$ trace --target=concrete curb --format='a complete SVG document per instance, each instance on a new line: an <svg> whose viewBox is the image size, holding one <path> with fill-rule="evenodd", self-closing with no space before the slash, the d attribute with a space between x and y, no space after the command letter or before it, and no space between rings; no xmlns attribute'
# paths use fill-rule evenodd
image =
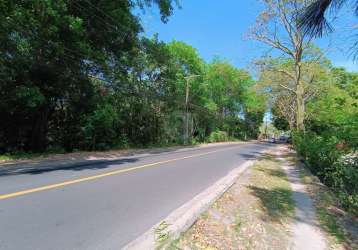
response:
<svg viewBox="0 0 358 250"><path fill-rule="evenodd" d="M239 166L230 172L224 177L219 180L214 184L196 196L191 200L172 212L169 216L159 223L155 225L145 233L133 241L128 244L122 249L129 250L146 250L163 248L171 241L176 239L192 225L204 211L206 211L209 207L212 204L230 188L235 182L238 177L246 170L253 165L255 161L249 160Z"/></svg>

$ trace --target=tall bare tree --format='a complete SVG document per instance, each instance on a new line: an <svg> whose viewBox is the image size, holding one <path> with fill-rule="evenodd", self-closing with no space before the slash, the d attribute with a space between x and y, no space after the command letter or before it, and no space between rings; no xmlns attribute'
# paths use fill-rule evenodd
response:
<svg viewBox="0 0 358 250"><path fill-rule="evenodd" d="M270 105L274 110L277 115L285 119L288 123L291 130L296 129L296 121L297 99L294 89L295 85L294 79L288 75L294 75L295 66L292 59L280 58L266 58L255 62L260 66L260 77L257 86L260 91L265 93L270 101ZM329 66L329 61L323 57L321 52L312 48L311 50L307 50L305 55L301 64L302 75L301 80L303 87L303 102L306 104L321 93L327 83L326 77ZM309 119L307 112L305 112L305 120ZM307 62L307 56L311 60ZM316 59L320 56L321 60Z"/></svg>
<svg viewBox="0 0 358 250"><path fill-rule="evenodd" d="M300 17L300 13L303 9L307 8L312 1L304 0L262 0L265 6L265 9L257 18L256 24L252 27L248 35L249 38L259 41L280 52L282 56L291 59L293 62L291 71L284 68L279 68L277 72L284 74L292 80L292 87L284 84L280 84L281 87L291 92L295 96L296 110L296 130L304 130L305 104L305 87L304 85L302 64L305 52L310 48L310 44L312 37L308 35L300 29L299 23Z"/></svg>

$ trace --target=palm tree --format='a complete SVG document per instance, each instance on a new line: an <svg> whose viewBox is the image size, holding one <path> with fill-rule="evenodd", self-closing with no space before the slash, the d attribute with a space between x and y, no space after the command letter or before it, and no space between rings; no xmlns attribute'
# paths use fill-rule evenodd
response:
<svg viewBox="0 0 358 250"><path fill-rule="evenodd" d="M301 17L300 26L302 31L312 36L322 36L324 31L332 31L332 28L325 17L325 14L329 9L335 11L339 10L344 4L349 2L349 0L316 0L308 6L306 10ZM358 0L352 3L354 6L356 15L358 15Z"/></svg>

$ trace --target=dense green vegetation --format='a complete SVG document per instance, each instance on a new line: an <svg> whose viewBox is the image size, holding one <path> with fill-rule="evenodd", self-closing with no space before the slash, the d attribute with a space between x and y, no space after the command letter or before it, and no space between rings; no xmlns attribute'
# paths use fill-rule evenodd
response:
<svg viewBox="0 0 358 250"><path fill-rule="evenodd" d="M313 45L313 34L322 34L326 24L324 13L329 6L339 8L344 1L312 1L292 0L288 1L276 0L266 0L264 4L264 9L257 19L256 24L249 33L250 37L262 43L280 54L266 56L256 61L259 71L258 89L267 96L273 117L273 123L277 129L291 132L295 148L313 172L326 184L334 190L345 208L356 214L358 213L358 190L356 184L358 180L358 157L357 153L358 137L358 74L349 73L342 69L334 68L321 50ZM303 20L301 14L305 12Z"/></svg>
<svg viewBox="0 0 358 250"><path fill-rule="evenodd" d="M141 36L142 28L139 17L133 14L135 9L157 5L164 23L172 13L174 0L115 1L108 0L102 1L85 0L77 1L62 0L58 1L11 1L1 0L0 5L0 118L0 153L11 153L21 151L34 152L53 151L100 150L117 147L186 143L208 140L212 141L225 140L230 137L241 138L256 137L266 107L264 101L253 89L254 82L248 73L234 67L224 60L216 59L209 63L204 62L193 47L177 41L166 44L155 38L149 39Z"/></svg>
<svg viewBox="0 0 358 250"><path fill-rule="evenodd" d="M342 205L355 214L358 214L358 154L357 156L358 143L358 74L348 73L341 69L331 69L330 82L327 82L326 87L319 96L313 99L308 106L307 129L306 133L296 133L294 136L294 143L297 149L309 166L312 172L318 176L323 182L333 189L342 202Z"/></svg>
<svg viewBox="0 0 358 250"><path fill-rule="evenodd" d="M307 1L297 0L288 1L272 0L264 1L264 9L248 36L279 52L273 56L265 56L256 61L259 74L257 83L246 71L236 68L228 62L217 57L208 63L200 57L196 49L189 45L178 41L164 43L155 36L151 38L144 37L140 17L134 14L139 9L158 7L163 23L167 21L172 13L176 0L125 0L121 1L103 0L56 1L44 0L10 1L0 0L0 153L23 155L35 152L69 152L79 150L102 150L132 146L169 145L257 138L266 111L271 108L274 127L268 127L277 134L278 130L291 131L297 151L315 174L336 192L343 205L353 213L358 214L358 162L357 158L358 134L358 74L347 72L343 69L333 67L322 51L313 45L309 33L321 34L324 15L316 20L318 25L310 30L312 22L302 23L299 13L308 8L308 15L314 13L316 5L308 5ZM302 32L301 25L310 32Z"/></svg>
<svg viewBox="0 0 358 250"><path fill-rule="evenodd" d="M293 142L296 149L313 173L319 177L321 181L334 190L341 202L343 206L354 214L358 214L358 191L356 183L358 183L358 157L357 153L358 143L358 74L354 73L350 73L341 68L334 68L328 64L321 64L316 61L316 78L306 87L308 91L305 118L305 131L296 131L292 125L294 122L294 111L295 101L285 90L277 89L277 85L268 72L263 72L261 75L260 86L267 90L267 86L271 86L267 94L271 97L273 120L274 124L278 129L285 130L291 130L293 137ZM283 67L287 64L285 62L279 67ZM280 82L285 81L282 78ZM290 106L294 108L286 108Z"/></svg>
<svg viewBox="0 0 358 250"><path fill-rule="evenodd" d="M341 202L343 206L356 215L358 214L358 142L358 74L348 73L343 69L331 69L328 79L330 83L322 92L320 96L315 98L309 105L308 130L304 133L296 133L294 143L297 150L303 157L313 172L319 176L321 180L334 190ZM306 9L303 13L300 19L299 25L305 33L309 33L313 36L321 36L326 31L332 31L332 28L326 19L326 13L329 9L338 10L346 3L350 3L353 7L357 7L358 1L314 0Z"/></svg>

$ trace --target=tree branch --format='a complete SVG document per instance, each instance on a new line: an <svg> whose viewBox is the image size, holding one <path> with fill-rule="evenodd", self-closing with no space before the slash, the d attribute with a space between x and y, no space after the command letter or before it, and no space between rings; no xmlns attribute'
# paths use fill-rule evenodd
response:
<svg viewBox="0 0 358 250"><path fill-rule="evenodd" d="M285 85L281 84L279 84L280 86L294 93L296 93L296 91L289 87Z"/></svg>

